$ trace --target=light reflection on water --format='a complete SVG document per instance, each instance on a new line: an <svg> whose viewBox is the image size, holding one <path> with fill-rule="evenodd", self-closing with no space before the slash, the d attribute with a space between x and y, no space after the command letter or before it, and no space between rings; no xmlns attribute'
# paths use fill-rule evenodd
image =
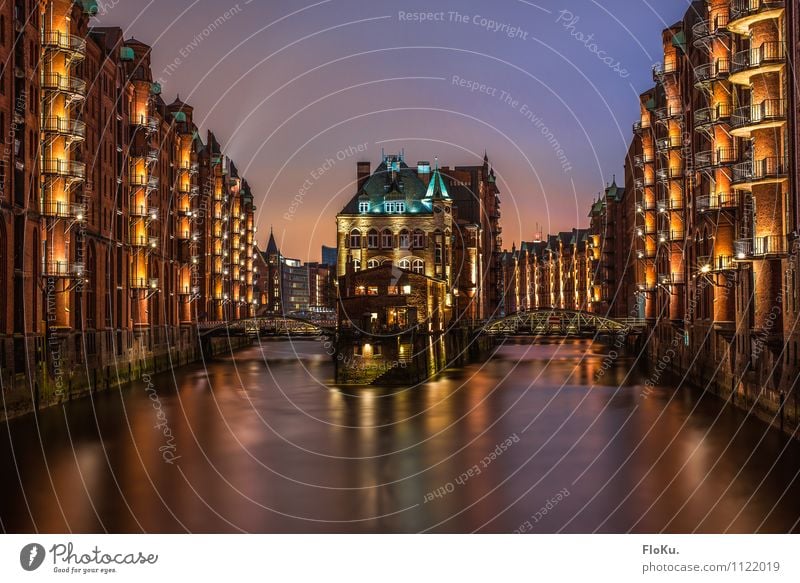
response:
<svg viewBox="0 0 800 583"><path fill-rule="evenodd" d="M533 532L650 532L789 531L800 516L800 446L698 391L660 386L643 395L644 374L630 357L615 359L599 378L609 349L583 341L542 345L510 340L489 361L455 369L413 389L334 387L332 363L316 341L273 341L206 364L152 377L179 458L173 466L164 462L160 450L166 442L143 383L42 412L37 427L33 416L11 422L0 444L1 476L0 517L5 531L147 532L321 532L514 531L565 487L571 493L533 527ZM483 460L512 435L519 438L478 473L456 485L454 480ZM426 495L450 484L453 489L427 503Z"/></svg>

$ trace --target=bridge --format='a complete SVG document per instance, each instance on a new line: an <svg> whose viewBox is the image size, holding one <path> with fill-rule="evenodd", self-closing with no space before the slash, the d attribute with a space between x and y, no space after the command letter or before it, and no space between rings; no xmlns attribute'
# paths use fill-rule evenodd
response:
<svg viewBox="0 0 800 583"><path fill-rule="evenodd" d="M226 336L308 336L331 335L335 333L336 325L335 319L326 318L322 319L309 319L291 316L262 316L254 318L228 321L202 323L198 325L201 337Z"/></svg>
<svg viewBox="0 0 800 583"><path fill-rule="evenodd" d="M558 309L541 309L527 312L521 312L487 322L482 328L482 332L494 336L517 335L527 335L561 337L626 336L637 333L644 327L644 320L634 318L612 319L590 312Z"/></svg>

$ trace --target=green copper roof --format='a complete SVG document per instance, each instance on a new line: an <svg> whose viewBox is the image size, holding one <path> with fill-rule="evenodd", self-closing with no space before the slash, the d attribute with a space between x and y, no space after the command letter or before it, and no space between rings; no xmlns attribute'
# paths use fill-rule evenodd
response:
<svg viewBox="0 0 800 583"><path fill-rule="evenodd" d="M85 13L91 16L96 16L99 10L98 8L98 4L97 0L81 0L80 4L81 4Z"/></svg>
<svg viewBox="0 0 800 583"><path fill-rule="evenodd" d="M185 112L179 111L178 112L174 112L173 114L175 121L180 122L186 122L187 120Z"/></svg>
<svg viewBox="0 0 800 583"><path fill-rule="evenodd" d="M673 36L672 41L673 46L680 49L685 54L687 50L687 45L686 36L684 31L680 31Z"/></svg>
<svg viewBox="0 0 800 583"><path fill-rule="evenodd" d="M151 93L154 95L160 95L162 90L162 88L160 84L156 82L155 82L151 84Z"/></svg>
<svg viewBox="0 0 800 583"><path fill-rule="evenodd" d="M446 185L439 171L437 164L427 188L425 199L442 198L450 198Z"/></svg>
<svg viewBox="0 0 800 583"><path fill-rule="evenodd" d="M123 61L131 61L135 59L135 54L132 48L124 46L120 48L120 59Z"/></svg>
<svg viewBox="0 0 800 583"><path fill-rule="evenodd" d="M649 110L654 110L656 106L655 98L651 98L645 103L645 107Z"/></svg>

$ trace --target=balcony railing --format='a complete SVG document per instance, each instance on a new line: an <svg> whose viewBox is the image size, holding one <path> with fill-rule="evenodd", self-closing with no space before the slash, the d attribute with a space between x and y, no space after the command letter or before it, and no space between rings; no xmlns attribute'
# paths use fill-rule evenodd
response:
<svg viewBox="0 0 800 583"><path fill-rule="evenodd" d="M670 136L665 138L661 138L656 141L656 147L659 152L664 152L675 149L680 149L682 146L682 140L681 136Z"/></svg>
<svg viewBox="0 0 800 583"><path fill-rule="evenodd" d="M695 111L694 120L696 129L702 129L714 125L728 123L732 114L732 108L726 104L719 104L713 107L702 108Z"/></svg>
<svg viewBox="0 0 800 583"><path fill-rule="evenodd" d="M737 260L746 260L751 258L768 256L773 255L785 255L788 251L787 237L783 235L770 235L755 237L752 239L739 239L734 242L734 246Z"/></svg>
<svg viewBox="0 0 800 583"><path fill-rule="evenodd" d="M42 173L77 179L85 179L86 171L86 165L82 162L66 160L46 158L42 160Z"/></svg>
<svg viewBox="0 0 800 583"><path fill-rule="evenodd" d="M733 256L727 256L720 255L716 256L706 256L698 258L699 268L701 273L718 272L736 270L737 266Z"/></svg>
<svg viewBox="0 0 800 583"><path fill-rule="evenodd" d="M711 210L730 209L738 209L739 199L738 193L733 192L731 193L720 193L708 195L701 195L697 197L697 209L699 212L703 212Z"/></svg>
<svg viewBox="0 0 800 583"><path fill-rule="evenodd" d="M681 229L672 229L668 230L658 230L658 241L661 243L674 242L683 241L685 237L685 232Z"/></svg>
<svg viewBox="0 0 800 583"><path fill-rule="evenodd" d="M667 182L671 180L680 179L684 177L684 171L682 166L674 168L664 168L657 170L656 174L658 181L663 182Z"/></svg>
<svg viewBox="0 0 800 583"><path fill-rule="evenodd" d="M744 18L766 11L785 7L785 0L733 0L731 7L731 20Z"/></svg>
<svg viewBox="0 0 800 583"><path fill-rule="evenodd" d="M671 272L669 273L663 273L658 275L658 281L660 285L679 285L685 283L685 278L683 272Z"/></svg>
<svg viewBox="0 0 800 583"><path fill-rule="evenodd" d="M157 290L159 286L159 278L137 277L131 277L129 283L131 289L142 289Z"/></svg>
<svg viewBox="0 0 800 583"><path fill-rule="evenodd" d="M86 41L82 38L78 36L64 33L59 31L42 31L42 48L56 49L72 53L73 58L85 56L86 46Z"/></svg>
<svg viewBox="0 0 800 583"><path fill-rule="evenodd" d="M83 98L86 94L86 90L87 86L85 81L77 77L66 74L56 74L44 73L42 76L42 89L52 91L57 91L70 94L74 97Z"/></svg>
<svg viewBox="0 0 800 583"><path fill-rule="evenodd" d="M786 52L784 43L776 41L764 42L758 47L738 52L733 56L731 72L736 73L758 68L772 64L784 62L786 58Z"/></svg>
<svg viewBox="0 0 800 583"><path fill-rule="evenodd" d="M654 186L654 181L652 177L639 177L634 180L634 184L636 189L641 189Z"/></svg>
<svg viewBox="0 0 800 583"><path fill-rule="evenodd" d="M671 62L655 64L652 69L654 82L663 83L667 77L679 73L679 63L677 60Z"/></svg>
<svg viewBox="0 0 800 583"><path fill-rule="evenodd" d="M77 120L73 120L60 117L43 117L41 127L42 131L61 134L77 139L85 140L86 134L86 125L83 121Z"/></svg>
<svg viewBox="0 0 800 583"><path fill-rule="evenodd" d="M729 18L727 14L719 14L711 20L703 20L695 24L692 29L695 45L709 40L715 38L728 32L728 24Z"/></svg>
<svg viewBox="0 0 800 583"><path fill-rule="evenodd" d="M634 162L635 166L640 168L644 166L644 164L651 163L654 161L654 157L645 155L634 155Z"/></svg>
<svg viewBox="0 0 800 583"><path fill-rule="evenodd" d="M736 109L731 119L731 126L734 130L752 126L756 126L786 119L786 101L781 99L767 99L758 104L739 108Z"/></svg>
<svg viewBox="0 0 800 583"><path fill-rule="evenodd" d="M644 123L642 121L638 121L633 124L633 132L638 135L642 133L643 130L648 129L651 127L649 123L650 122Z"/></svg>
<svg viewBox="0 0 800 583"><path fill-rule="evenodd" d="M159 122L157 118L150 116L142 115L137 118L133 118L132 123L137 126L144 129L149 132L156 132L159 127Z"/></svg>
<svg viewBox="0 0 800 583"><path fill-rule="evenodd" d="M85 204L57 201L43 201L41 207L41 211L44 216L58 218L69 218L79 222L85 221L87 217L87 208Z"/></svg>
<svg viewBox="0 0 800 583"><path fill-rule="evenodd" d="M695 166L699 169L706 169L729 165L736 163L738 154L734 148L720 148L710 151L699 152L695 154Z"/></svg>
<svg viewBox="0 0 800 583"><path fill-rule="evenodd" d="M658 212L663 213L668 211L672 211L683 210L684 206L683 198L671 198L669 199L659 200L656 205Z"/></svg>
<svg viewBox="0 0 800 583"><path fill-rule="evenodd" d="M731 63L729 59L725 58L718 58L709 63L697 66L694 69L695 80L697 84L702 84L710 82L723 80L727 78L731 71Z"/></svg>
<svg viewBox="0 0 800 583"><path fill-rule="evenodd" d="M670 106L667 106L657 109L653 112L655 116L658 121L667 121L673 119L681 118L683 114L683 110L679 107Z"/></svg>
<svg viewBox="0 0 800 583"><path fill-rule="evenodd" d="M67 260L53 260L44 262L42 275L46 277L64 278L83 277L85 274L85 264L78 262L74 262Z"/></svg>
<svg viewBox="0 0 800 583"><path fill-rule="evenodd" d="M129 185L132 187L145 187L149 190L156 190L159 185L159 181L158 176L134 174L129 174Z"/></svg>
<svg viewBox="0 0 800 583"><path fill-rule="evenodd" d="M131 236L130 240L130 244L135 247L154 249L158 248L159 240L157 237L143 236Z"/></svg>
<svg viewBox="0 0 800 583"><path fill-rule="evenodd" d="M134 159L145 159L147 163L154 163L158 161L160 157L160 150L157 148L133 148L130 152L130 157Z"/></svg>
<svg viewBox="0 0 800 583"><path fill-rule="evenodd" d="M770 157L750 162L746 162L738 164L733 168L733 183L738 184L765 181L782 178L786 176L788 171L788 159L785 157Z"/></svg>

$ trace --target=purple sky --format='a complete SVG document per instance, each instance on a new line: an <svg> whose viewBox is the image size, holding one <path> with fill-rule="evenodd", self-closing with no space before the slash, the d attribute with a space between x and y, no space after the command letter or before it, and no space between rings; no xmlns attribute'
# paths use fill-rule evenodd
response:
<svg viewBox="0 0 800 583"><path fill-rule="evenodd" d="M213 129L255 191L261 246L272 226L285 254L318 261L320 244L335 242L335 214L353 194L357 160L366 159L376 164L382 151L405 151L408 164L438 156L443 165L479 164L485 148L493 162L501 191L505 247L534 235L537 222L545 232L587 225L588 205L615 172L622 182L622 164L638 107L638 94L652 85L650 67L660 59L660 31L680 18L688 6L687 0L499 0L491 3L477 0L428 1L282 0L101 0L97 24L123 27L125 33L153 46L153 74L162 81L164 98L170 102L177 93L195 107L197 125ZM433 13L434 20L410 20L420 13Z"/></svg>

